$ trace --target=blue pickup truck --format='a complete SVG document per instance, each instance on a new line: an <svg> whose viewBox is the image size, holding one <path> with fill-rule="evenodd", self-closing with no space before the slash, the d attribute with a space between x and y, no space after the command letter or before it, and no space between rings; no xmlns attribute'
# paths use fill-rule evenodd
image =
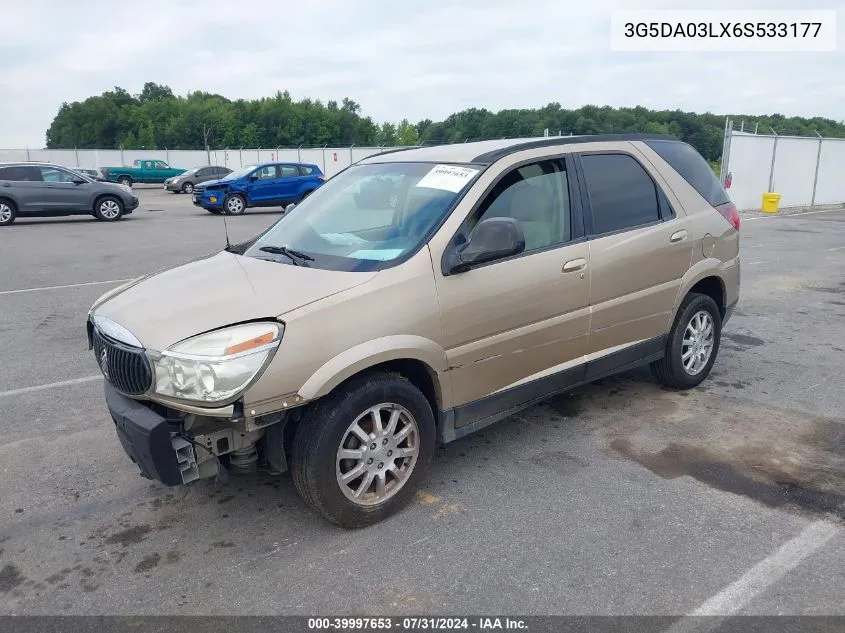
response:
<svg viewBox="0 0 845 633"><path fill-rule="evenodd" d="M325 176L317 165L302 163L278 163L274 162L249 165L233 172L224 178L199 184L193 189L193 204L201 207L214 214L241 215L250 207L260 207L285 206L291 203L298 203L319 187L325 182Z"/></svg>

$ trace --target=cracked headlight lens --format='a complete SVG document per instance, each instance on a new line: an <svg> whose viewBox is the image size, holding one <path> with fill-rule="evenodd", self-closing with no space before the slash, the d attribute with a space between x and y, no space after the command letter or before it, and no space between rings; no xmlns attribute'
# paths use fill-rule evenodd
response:
<svg viewBox="0 0 845 633"><path fill-rule="evenodd" d="M209 403L214 403L228 400L244 389L266 365L279 345L284 329L282 324L270 322L258 322L229 327L199 335L176 344L165 350L157 360L153 360L155 371L155 392L164 396Z"/></svg>

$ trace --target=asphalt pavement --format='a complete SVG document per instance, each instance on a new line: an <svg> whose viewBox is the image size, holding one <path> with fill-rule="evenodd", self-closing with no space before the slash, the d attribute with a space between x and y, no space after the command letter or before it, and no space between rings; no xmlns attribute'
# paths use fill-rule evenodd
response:
<svg viewBox="0 0 845 633"><path fill-rule="evenodd" d="M431 614L454 613L549 614L845 614L845 392L841 387L845 350L845 210L785 216L744 216L742 231L743 270L740 305L727 327L713 374L697 389L683 393L663 390L641 369L563 395L438 450L429 475L408 509L377 526L350 532L326 523L300 501L288 476L254 475L172 489L144 480L122 451L103 402L101 377L86 343L84 320L92 301L121 281L218 250L225 246L223 219L192 206L187 196L140 188L141 208L121 222L106 224L87 218L22 220L0 231L0 555L0 614ZM232 241L246 239L278 219L278 209L227 219Z"/></svg>

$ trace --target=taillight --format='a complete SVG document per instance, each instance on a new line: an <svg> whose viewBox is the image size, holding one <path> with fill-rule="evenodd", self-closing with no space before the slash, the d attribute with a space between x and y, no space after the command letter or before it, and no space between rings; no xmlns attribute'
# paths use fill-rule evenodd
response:
<svg viewBox="0 0 845 633"><path fill-rule="evenodd" d="M322 181L326 181L326 177L323 175L318 175L317 178L318 179Z"/></svg>
<svg viewBox="0 0 845 633"><path fill-rule="evenodd" d="M740 217L736 208L732 201L715 207L715 208L738 232L740 229Z"/></svg>

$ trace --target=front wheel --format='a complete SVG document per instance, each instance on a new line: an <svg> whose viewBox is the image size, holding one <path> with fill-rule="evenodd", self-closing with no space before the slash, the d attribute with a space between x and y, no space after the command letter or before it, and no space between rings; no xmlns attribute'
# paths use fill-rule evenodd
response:
<svg viewBox="0 0 845 633"><path fill-rule="evenodd" d="M100 199L95 203L94 214L96 218L102 221L115 221L120 219L123 215L124 210L121 201L115 197L108 196Z"/></svg>
<svg viewBox="0 0 845 633"><path fill-rule="evenodd" d="M304 415L294 437L291 469L294 482L300 495L328 521L347 528L356 528L376 523L394 514L407 504L417 485L428 469L435 446L435 424L431 406L422 393L406 379L397 375L374 372L357 377L313 405Z"/></svg>
<svg viewBox="0 0 845 633"><path fill-rule="evenodd" d="M192 193L194 188L192 183L190 182L185 182L182 186L181 191L186 194L190 194Z"/></svg>
<svg viewBox="0 0 845 633"><path fill-rule="evenodd" d="M246 207L246 203L243 197L234 193L226 198L223 205L225 213L229 215L242 215L245 211Z"/></svg>
<svg viewBox="0 0 845 633"><path fill-rule="evenodd" d="M659 382L674 389L687 389L697 386L709 375L719 350L722 322L718 306L712 298L704 294L692 293L686 296L680 307L668 339L665 356L651 364L652 373Z"/></svg>

